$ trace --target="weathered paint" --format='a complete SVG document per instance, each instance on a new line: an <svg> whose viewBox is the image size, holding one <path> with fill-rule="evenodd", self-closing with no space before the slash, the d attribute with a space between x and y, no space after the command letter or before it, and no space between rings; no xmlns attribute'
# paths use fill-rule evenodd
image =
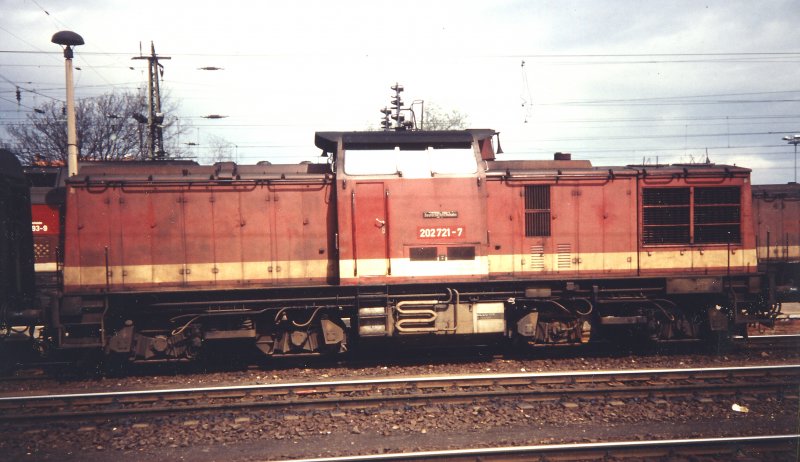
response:
<svg viewBox="0 0 800 462"><path fill-rule="evenodd" d="M659 168L649 171L633 168L597 169L582 161L550 162L545 169L527 168L526 162L484 162L474 146L475 173L405 177L400 174L315 176L296 172L292 181L266 166L247 181L216 179L199 165L188 169L165 167L150 179L145 167L137 167L144 179L74 181L69 187L66 224L67 251L64 278L66 290L149 290L164 287L195 288L297 286L316 284L387 284L411 282L440 282L656 276L679 274L749 274L756 271L756 253L747 170L725 167ZM642 187L696 187L733 186L741 187L741 240L734 244L642 245ZM525 186L549 187L549 235L525 236ZM339 145L339 162L346 155Z"/></svg>
<svg viewBox="0 0 800 462"><path fill-rule="evenodd" d="M414 279L459 276L484 277L488 275L488 264L485 256L486 230L486 205L485 188L480 185L477 173L473 175L443 175L430 178L405 179L397 176L346 177L337 181L340 256L339 273L343 284L381 284ZM416 247L436 247L443 252L454 246L474 248L475 260L441 261L411 261L408 249Z"/></svg>
<svg viewBox="0 0 800 462"><path fill-rule="evenodd" d="M800 262L800 184L788 184L786 185L771 185L753 186L753 221L756 231L759 258L766 261Z"/></svg>
<svg viewBox="0 0 800 462"><path fill-rule="evenodd" d="M219 287L251 287L257 285L281 284L285 285L308 284L318 285L325 283L328 266L328 260L276 261L216 263L212 262L189 264L139 265L117 266L101 266L67 267L64 271L64 282L67 287L105 288L107 274L109 287L127 290L150 288L155 285L167 287L198 286ZM250 275L250 279L244 280L240 277L243 270ZM185 276L191 275L190 283L186 282ZM281 271L276 271L279 266Z"/></svg>
<svg viewBox="0 0 800 462"><path fill-rule="evenodd" d="M89 184L75 182L69 185L66 224L67 250L63 284L67 291L153 289L164 286L205 288L312 284L329 281L338 268L331 264L332 223L328 211L331 202L329 184L317 178L288 182L277 179L232 182L203 180L187 181L182 176L181 169L161 167L161 175L173 181L127 178L112 181L99 179Z"/></svg>
<svg viewBox="0 0 800 462"><path fill-rule="evenodd" d="M587 175L584 180L571 180L555 182L529 181L490 181L487 186L492 203L505 203L505 207L489 207L491 273L498 277L515 275L526 277L529 273L544 274L578 275L587 272L599 274L635 275L637 270L636 254L637 236L635 177L621 175L613 179L600 179ZM537 185L548 186L550 191L550 235L525 237L525 218L524 187Z"/></svg>

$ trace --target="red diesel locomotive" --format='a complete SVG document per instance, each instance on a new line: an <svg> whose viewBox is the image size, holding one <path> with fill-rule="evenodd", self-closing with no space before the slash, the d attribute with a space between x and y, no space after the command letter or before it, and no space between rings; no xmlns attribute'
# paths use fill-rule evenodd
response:
<svg viewBox="0 0 800 462"><path fill-rule="evenodd" d="M219 163L203 167L192 162L86 163L66 182L62 290L43 311L46 340L59 349L96 350L138 362L192 359L205 345L241 341L268 355L314 354L345 351L353 341L386 338L445 342L453 336L481 341L503 337L528 345L574 344L634 334L657 341L696 340L726 335L753 321L769 319L777 310L766 280L758 267L749 169L711 164L660 166L594 167L589 162L558 155L551 161L496 161L491 130L475 129L458 131L318 132L314 143L328 156L328 163L289 165Z"/></svg>

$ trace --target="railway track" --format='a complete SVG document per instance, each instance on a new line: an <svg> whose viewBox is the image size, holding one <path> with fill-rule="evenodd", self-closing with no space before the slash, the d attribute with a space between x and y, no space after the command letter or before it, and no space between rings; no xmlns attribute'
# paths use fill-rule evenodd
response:
<svg viewBox="0 0 800 462"><path fill-rule="evenodd" d="M594 371L542 373L486 374L460 376L422 377L273 384L92 393L7 396L0 397L0 421L54 420L152 414L174 414L206 411L281 408L289 412L303 409L328 410L378 407L393 403L403 406L436 403L466 403L488 399L513 399L521 403L564 402L591 399L619 400L644 399L659 401L674 399L706 399L710 396L732 396L766 394L795 397L800 383L800 365L621 371Z"/></svg>
<svg viewBox="0 0 800 462"><path fill-rule="evenodd" d="M794 334L776 334L774 335L752 335L746 338L739 336L733 338L732 340L734 345L746 348L779 348L783 349L800 347L800 335Z"/></svg>
<svg viewBox="0 0 800 462"><path fill-rule="evenodd" d="M476 460L498 462L525 460L611 460L619 461L624 460L697 460L698 457L705 461L754 460L765 461L772 460L777 461L790 460L797 455L800 442L800 434L784 435L693 439L678 439L647 441L622 441L618 442L562 444L452 450L412 452L324 458L302 459L292 459L293 462L332 462L355 461L362 462L385 461L434 461L439 460L472 462Z"/></svg>

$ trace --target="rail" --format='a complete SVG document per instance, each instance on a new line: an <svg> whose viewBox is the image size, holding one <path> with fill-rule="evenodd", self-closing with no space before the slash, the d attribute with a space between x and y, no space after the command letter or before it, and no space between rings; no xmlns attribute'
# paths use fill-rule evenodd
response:
<svg viewBox="0 0 800 462"><path fill-rule="evenodd" d="M792 393L800 383L800 364L766 366L718 368L657 369L618 371L588 371L549 373L519 373L413 377L294 383L279 383L231 386L66 394L0 396L0 421L93 417L154 413L169 414L183 412L266 407L332 409L343 407L365 408L384 405L389 401L414 402L442 401L460 403L489 398L511 398L533 401L561 401L565 399L649 397L656 395L673 399L681 399L701 393L729 396L741 392Z"/></svg>
<svg viewBox="0 0 800 462"><path fill-rule="evenodd" d="M671 459L678 455L687 456L699 456L706 460L715 455L731 460L740 458L743 451L769 451L794 456L800 443L800 434L758 436L637 441L536 445L488 448L427 451L303 459L287 459L292 462L399 461L443 460L454 461L483 461L536 460L572 460L576 458L596 460L623 460L627 459L640 460L644 457L648 460Z"/></svg>

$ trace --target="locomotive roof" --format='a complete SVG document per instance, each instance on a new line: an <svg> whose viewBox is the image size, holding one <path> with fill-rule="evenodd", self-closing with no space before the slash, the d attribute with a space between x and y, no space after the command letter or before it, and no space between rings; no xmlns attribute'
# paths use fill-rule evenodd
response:
<svg viewBox="0 0 800 462"><path fill-rule="evenodd" d="M167 163L149 161L98 163L82 163L76 176L70 178L68 182L155 181L187 182L217 180L281 180L325 178L332 172L328 164L302 163L298 164L272 164L268 162L260 162L256 165L239 165L233 162L221 162L210 165L200 165L194 162Z"/></svg>
<svg viewBox="0 0 800 462"><path fill-rule="evenodd" d="M735 166L711 164L638 165L616 166L593 166L589 160L500 160L498 161L486 161L486 174L490 177L510 177L571 176L575 177L588 176L640 175L647 176L685 176L689 175L702 176L712 176L742 174L750 173L751 169Z"/></svg>
<svg viewBox="0 0 800 462"><path fill-rule="evenodd" d="M359 131L341 132L337 131L323 132L315 132L315 145L324 151L331 153L336 151L340 139L346 148L365 149L400 146L423 149L429 147L439 148L469 146L475 137L480 140L493 136L496 132L491 129L468 129L464 130L430 131Z"/></svg>
<svg viewBox="0 0 800 462"><path fill-rule="evenodd" d="M591 161L587 160L495 160L486 162L487 172L498 171L517 171L540 170L575 169L579 168L588 169L592 167Z"/></svg>
<svg viewBox="0 0 800 462"><path fill-rule="evenodd" d="M800 184L796 183L790 183L786 184L758 185L752 185L752 191L754 196L771 197L776 198L780 197L789 198L800 199Z"/></svg>
<svg viewBox="0 0 800 462"><path fill-rule="evenodd" d="M644 175L662 175L715 174L737 174L750 173L752 170L748 168L732 165L708 163L698 163L696 164L678 164L656 165L627 165L624 167L616 167L634 170L640 172Z"/></svg>

